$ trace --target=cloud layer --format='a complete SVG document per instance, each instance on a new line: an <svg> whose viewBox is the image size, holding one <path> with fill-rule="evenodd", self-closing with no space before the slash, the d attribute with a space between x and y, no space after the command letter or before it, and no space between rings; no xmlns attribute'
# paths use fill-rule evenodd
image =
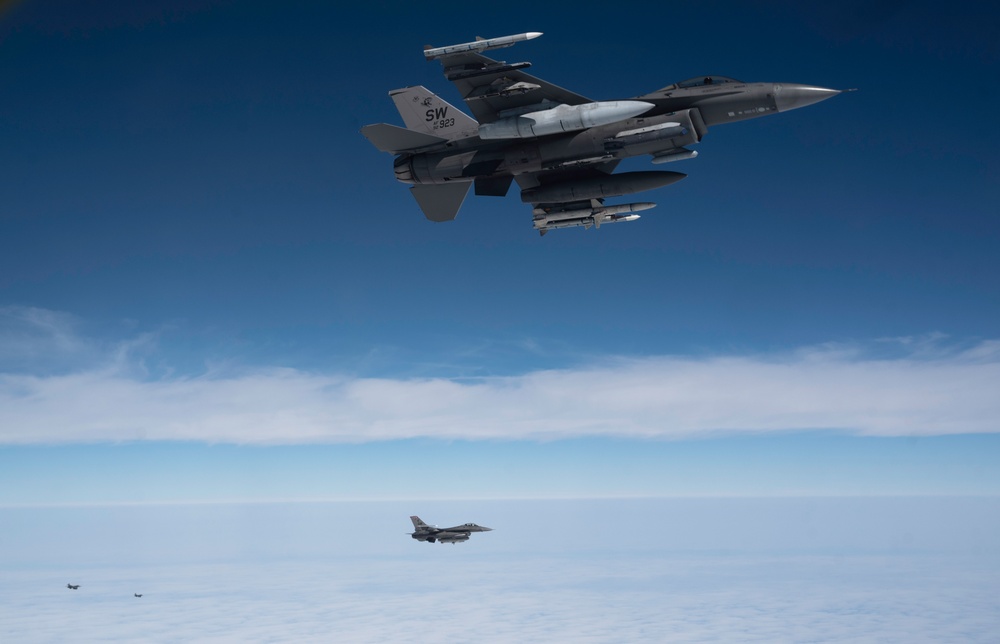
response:
<svg viewBox="0 0 1000 644"><path fill-rule="evenodd" d="M996 558L997 501L981 499L659 500L636 503L585 501L443 503L419 510L429 521L482 521L497 530L459 545L417 544L405 534L414 503L141 507L0 511L5 526L29 524L21 538L4 531L0 553L0 631L7 641L79 641L81 632L99 641L262 642L394 642L424 639L485 642L995 642L1000 623L1000 559ZM51 525L74 525L72 540L59 540ZM364 526L364 538L343 526ZM76 592L64 588L70 582L82 585Z"/></svg>
<svg viewBox="0 0 1000 644"><path fill-rule="evenodd" d="M0 444L18 444L150 440L174 440L266 444L379 441L423 437L447 439L555 439L597 435L652 439L684 438L716 433L833 429L866 435L893 436L1000 432L1000 341L984 341L963 349L942 348L940 342L891 342L891 357L856 347L822 346L775 354L609 358L579 366L476 379L426 378L373 378L281 368L226 369L190 376L150 377L123 347L135 345L135 340L105 349L105 359L67 372L32 373L0 367ZM51 344L37 338L32 355L82 342L53 327ZM19 325L33 317L52 325L52 317L20 309Z"/></svg>

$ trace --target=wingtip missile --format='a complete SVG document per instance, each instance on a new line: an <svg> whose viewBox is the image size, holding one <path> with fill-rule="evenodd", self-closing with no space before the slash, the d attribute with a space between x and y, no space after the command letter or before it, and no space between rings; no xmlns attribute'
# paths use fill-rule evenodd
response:
<svg viewBox="0 0 1000 644"><path fill-rule="evenodd" d="M509 47L519 42L533 39L543 35L542 32L528 32L520 34L486 39L477 39L476 41L443 47L433 47L429 45L425 46L424 53L426 59L430 60L454 54L470 52L479 52L494 49Z"/></svg>

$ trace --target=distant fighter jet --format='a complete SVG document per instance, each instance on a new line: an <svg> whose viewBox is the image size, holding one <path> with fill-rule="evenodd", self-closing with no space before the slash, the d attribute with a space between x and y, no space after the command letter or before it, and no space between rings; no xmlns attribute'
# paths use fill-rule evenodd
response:
<svg viewBox="0 0 1000 644"><path fill-rule="evenodd" d="M807 106L837 95L841 90L791 83L748 83L721 76L699 76L628 100L594 101L523 72L530 62L509 63L482 56L483 51L507 47L543 34L532 32L424 50L426 60L440 59L446 78L454 83L475 119L468 116L420 85L389 91L406 128L383 123L364 126L360 132L379 150L395 154L394 173L398 181L412 185L411 192L428 220L440 222L454 219L472 186L476 195L505 196L514 180L520 185L522 201L533 206L534 228L543 235L551 229L632 221L640 218L636 213L656 206L648 201L606 206L605 199L662 187L685 178L684 173L665 171L637 171L611 174L624 158L651 154L653 165L693 158L698 153L685 147L700 142L711 126L750 119Z"/></svg>
<svg viewBox="0 0 1000 644"><path fill-rule="evenodd" d="M412 538L419 541L447 543L455 543L467 541L471 532L478 532L491 531L491 528L483 527L473 523L469 523L454 527L446 528L440 528L426 524L417 516L410 516L415 532L411 533Z"/></svg>
<svg viewBox="0 0 1000 644"><path fill-rule="evenodd" d="M67 588L70 589L75 590L79 588L81 586L77 585L67 584Z"/></svg>
<svg viewBox="0 0 1000 644"><path fill-rule="evenodd" d="M140 598L144 595L140 594L134 593L134 595L136 598Z"/></svg>

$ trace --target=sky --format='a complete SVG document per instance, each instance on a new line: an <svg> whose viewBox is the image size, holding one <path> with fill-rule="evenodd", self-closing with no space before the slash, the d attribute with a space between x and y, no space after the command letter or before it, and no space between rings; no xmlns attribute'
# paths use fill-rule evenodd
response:
<svg viewBox="0 0 1000 644"><path fill-rule="evenodd" d="M413 505L437 504L429 522L500 524L461 548L494 542L521 520L562 537L573 530L545 522L553 513L585 526L586 503L740 500L743 509L699 535L797 525L795 499L855 499L846 523L871 539L832 541L808 556L851 553L845 569L867 571L867 557L887 544L863 503L880 501L887 516L905 499L923 499L921 533L953 502L962 511L946 520L995 536L1000 477L1000 130L993 112L1000 34L984 5L854 1L819 7L795 2L624 3L618 19L603 5L587 13L578 3L548 2L527 14L504 5L286 2L167 0L134 4L24 0L0 3L0 511L17 526L0 592L21 597L24 580L60 576L42 548L50 529L77 516L119 527L184 508L255 508L290 507L301 513L361 503L357 519L404 534ZM544 36L495 53L507 61L532 61L531 73L596 101L629 98L699 74L857 89L808 108L710 129L696 158L671 165L687 179L641 196L659 205L628 225L536 233L515 189L505 198L469 196L455 222L430 223L392 173L391 156L374 149L358 131L368 123L403 124L387 92L419 83L461 108L460 96L421 48L530 31ZM928 551L965 599L998 592L973 571L998 569L995 560L948 559L982 552L951 532L924 549L908 549L897 570L924 570ZM277 536L226 523L211 540L239 534L247 580L266 573ZM683 566L694 578L722 563L704 554L685 560L676 544L641 548L651 571ZM661 535L674 527L664 505L623 514ZM804 614L829 615L855 592L846 581ZM786 608L800 577L771 578L772 598ZM539 510L477 512L473 502L503 503L553 503ZM87 561L110 532L99 530L69 550ZM733 631L716 624L678 639L731 639ZM888 566L877 582L905 594L907 576ZM0 624L19 635L41 623L0 613ZM774 516L751 510L762 497L791 503ZM657 583L636 572L645 600L662 604ZM934 632L930 624L911 620L885 636ZM575 606L557 615L583 614L600 601L597 589ZM100 568L110 580L156 562L142 558L130 568ZM760 565L759 552L731 545L750 568ZM812 558L799 573L813 579L827 564ZM484 572L469 559L443 576ZM650 170L649 158L634 158L621 170ZM963 614L981 627L991 610ZM369 549L364 556L378 568L385 552ZM259 598L241 596L241 607L251 612ZM510 560L489 560L498 575ZM121 536L112 547L132 552Z"/></svg>
<svg viewBox="0 0 1000 644"><path fill-rule="evenodd" d="M579 36L585 18L569 20L555 3L525 22L501 9L441 4L448 20L400 2L336 8L321 3L165 2L125 4L30 1L5 4L0 24L2 227L0 246L0 450L4 504L120 501L134 458L156 471L200 463L199 486L156 491L156 500L400 498L425 459L446 470L471 461L492 472L522 461L540 496L620 495L744 494L998 493L1000 332L998 129L987 82L999 56L995 27L968 5L940 18L932 3L883 3L807 9L795 3L709 3L655 10L681 30L651 20L595 43ZM701 73L859 89L805 109L712 129L698 146L699 158L674 165L689 178L647 195L660 206L628 225L537 236L515 190L505 198L469 197L455 222L429 223L391 172L391 159L358 134L367 122L402 123L386 93L420 83L459 105L460 97L420 48L528 30L546 35L497 54L533 61L533 73L594 99L628 98ZM377 493L325 484L320 453L347 460L382 481ZM252 469L295 478L300 467L312 473L278 492L233 489L226 472ZM524 496L523 486L470 475L434 497ZM659 459L727 474L709 486L663 475ZM606 491L584 482L595 461L612 476ZM623 169L649 169L648 158L634 158Z"/></svg>

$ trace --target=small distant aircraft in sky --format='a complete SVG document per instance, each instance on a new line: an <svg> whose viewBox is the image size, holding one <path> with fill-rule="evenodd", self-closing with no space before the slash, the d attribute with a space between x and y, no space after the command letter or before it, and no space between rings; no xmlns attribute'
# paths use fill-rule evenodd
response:
<svg viewBox="0 0 1000 644"><path fill-rule="evenodd" d="M143 596L142 594L134 593L134 597L139 598L141 598Z"/></svg>
<svg viewBox="0 0 1000 644"><path fill-rule="evenodd" d="M379 150L395 154L394 171L397 181L413 185L410 190L427 219L440 222L454 219L472 186L476 195L505 196L514 180L521 188L521 201L533 205L534 228L543 235L552 229L635 221L639 212L656 206L648 201L608 206L605 199L662 187L683 179L686 174L668 171L636 171L611 174L624 158L649 154L654 165L694 158L698 152L685 147L700 142L710 127L783 112L811 105L839 94L842 90L792 83L747 83L723 76L700 76L630 99L595 101L523 72L530 62L509 63L485 57L481 52L506 47L543 35L537 31L424 50L425 59L441 61L446 79L453 81L474 119L422 86L412 86L388 92L407 127L381 123L364 126L360 132Z"/></svg>
<svg viewBox="0 0 1000 644"><path fill-rule="evenodd" d="M455 543L467 541L472 532L482 532L489 531L493 529L470 523L448 528L440 528L425 523L417 516L410 516L415 530L411 535L413 539L426 542Z"/></svg>
<svg viewBox="0 0 1000 644"><path fill-rule="evenodd" d="M69 584L67 584L67 588L70 589L75 590L79 588L80 587L79 584L75 585Z"/></svg>

